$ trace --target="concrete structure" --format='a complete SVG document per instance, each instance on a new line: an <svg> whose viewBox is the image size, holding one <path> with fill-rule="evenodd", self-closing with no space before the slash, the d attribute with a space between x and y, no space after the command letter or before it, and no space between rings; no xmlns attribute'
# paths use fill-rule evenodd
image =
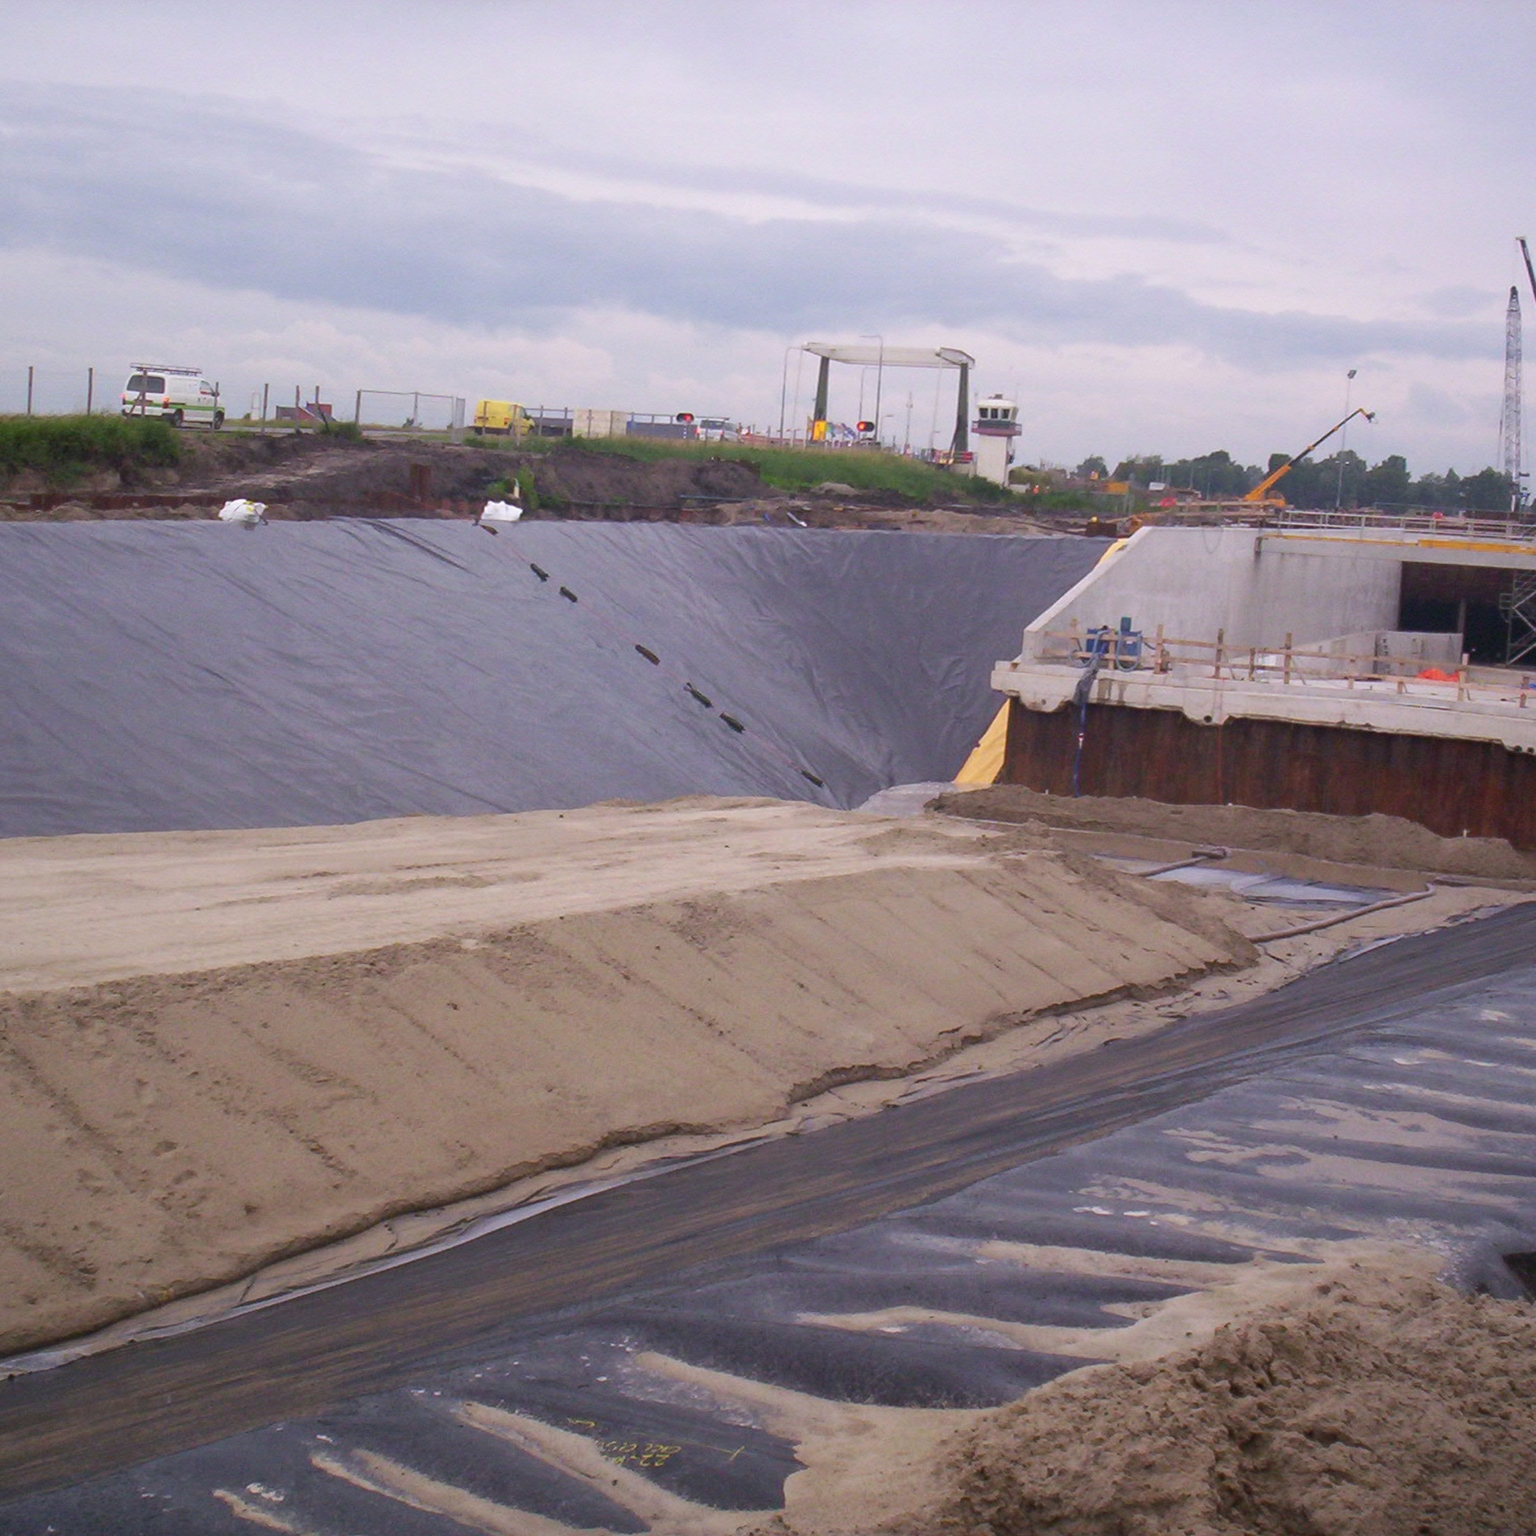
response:
<svg viewBox="0 0 1536 1536"><path fill-rule="evenodd" d="M630 413L626 411L580 408L575 411L572 424L572 435L579 438L621 437L627 435Z"/></svg>
<svg viewBox="0 0 1536 1536"><path fill-rule="evenodd" d="M1013 460L1014 441L1020 433L1017 404L995 393L978 402L976 419L971 424L974 437L974 475L1007 486L1008 472Z"/></svg>
<svg viewBox="0 0 1536 1536"><path fill-rule="evenodd" d="M1536 676L1503 664L1525 644L1520 594L1536 585L1536 541L1530 528L1467 524L1313 526L1298 517L1279 529L1146 527L1108 552L1098 567L1027 628L1020 657L997 665L992 684L1012 701L1001 781L1057 792L1132 795L1188 803L1212 801L1356 814L1377 810L1410 817L1443 834L1505 835L1519 847L1536 847Z"/></svg>

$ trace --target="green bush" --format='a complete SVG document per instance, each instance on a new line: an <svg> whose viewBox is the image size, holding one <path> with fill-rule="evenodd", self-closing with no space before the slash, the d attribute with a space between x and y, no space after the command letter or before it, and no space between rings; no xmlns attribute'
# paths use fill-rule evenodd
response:
<svg viewBox="0 0 1536 1536"><path fill-rule="evenodd" d="M532 469L525 466L519 469L516 476L516 483L520 501L526 512L530 514L538 512L540 505L539 494Z"/></svg>
<svg viewBox="0 0 1536 1536"><path fill-rule="evenodd" d="M171 427L164 420L101 415L39 417L0 416L0 474L13 475L26 470L41 472L54 482L66 482L102 468L123 471L172 465L179 461L182 447Z"/></svg>

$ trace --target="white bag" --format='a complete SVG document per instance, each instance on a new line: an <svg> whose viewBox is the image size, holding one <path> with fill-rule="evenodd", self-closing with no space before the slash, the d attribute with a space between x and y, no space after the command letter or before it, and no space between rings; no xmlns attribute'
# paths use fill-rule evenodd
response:
<svg viewBox="0 0 1536 1536"><path fill-rule="evenodd" d="M523 514L523 507L516 502L494 501L487 501L478 520L481 523L512 523L518 521Z"/></svg>
<svg viewBox="0 0 1536 1536"><path fill-rule="evenodd" d="M242 498L226 502L217 515L219 520L243 525L248 528L267 523L264 514L266 508L265 504Z"/></svg>

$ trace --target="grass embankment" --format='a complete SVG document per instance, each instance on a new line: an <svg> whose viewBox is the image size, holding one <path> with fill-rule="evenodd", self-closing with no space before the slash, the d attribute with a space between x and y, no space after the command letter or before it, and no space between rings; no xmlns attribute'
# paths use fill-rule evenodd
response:
<svg viewBox="0 0 1536 1536"><path fill-rule="evenodd" d="M171 428L162 420L100 415L38 417L0 416L0 477L10 477L25 471L40 472L53 484L66 484L95 470L110 469L123 473L178 463L182 447Z"/></svg>
<svg viewBox="0 0 1536 1536"><path fill-rule="evenodd" d="M752 466L769 487L793 492L806 491L828 482L850 486L856 491L883 492L916 502L953 502L957 499L1001 504L1015 499L1010 491L989 481L955 474L922 461L869 449L827 449L753 446L736 443L688 443L668 440L583 438L550 440L528 439L509 445L520 451L569 452L574 451L601 452L645 462L682 458L727 460Z"/></svg>

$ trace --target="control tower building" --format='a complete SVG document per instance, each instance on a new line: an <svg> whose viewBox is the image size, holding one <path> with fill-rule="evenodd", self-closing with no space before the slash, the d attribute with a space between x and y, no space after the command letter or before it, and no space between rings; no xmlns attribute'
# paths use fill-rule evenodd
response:
<svg viewBox="0 0 1536 1536"><path fill-rule="evenodd" d="M977 415L972 424L974 451L973 474L1003 485L1008 484L1008 473L1014 457L1014 441L1020 433L1017 404L995 393L978 402Z"/></svg>

